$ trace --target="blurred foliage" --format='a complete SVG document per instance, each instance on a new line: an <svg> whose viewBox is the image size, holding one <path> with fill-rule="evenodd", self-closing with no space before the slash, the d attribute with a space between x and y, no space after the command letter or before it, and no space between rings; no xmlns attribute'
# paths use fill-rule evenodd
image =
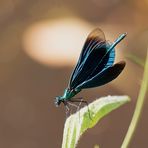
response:
<svg viewBox="0 0 148 148"><path fill-rule="evenodd" d="M143 59L142 59L136 55L132 53L128 53L126 57L129 58L129 59L142 67L144 67L145 63Z"/></svg>
<svg viewBox="0 0 148 148"><path fill-rule="evenodd" d="M132 120L129 127L126 135L122 145L121 148L128 148L132 138L134 134L136 129L141 116L142 116L142 112L144 104L145 99L146 97L148 85L148 52L147 50L147 54L146 61L144 67L143 79L141 85L137 101L134 113L132 119ZM138 57L134 58L134 60L136 59L136 62L138 58L137 58Z"/></svg>
<svg viewBox="0 0 148 148"><path fill-rule="evenodd" d="M100 148L99 145L95 145L94 148Z"/></svg>

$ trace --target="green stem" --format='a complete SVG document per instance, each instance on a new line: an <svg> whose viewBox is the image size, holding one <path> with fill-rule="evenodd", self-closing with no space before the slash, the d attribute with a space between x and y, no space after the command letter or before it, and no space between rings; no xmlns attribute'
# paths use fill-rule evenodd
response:
<svg viewBox="0 0 148 148"><path fill-rule="evenodd" d="M127 55L127 59L128 58L134 62L135 63L139 65L144 68L145 63L144 60L143 60L135 55L134 55L130 53Z"/></svg>
<svg viewBox="0 0 148 148"><path fill-rule="evenodd" d="M122 144L121 148L128 148L129 145L134 133L138 123L139 119L141 115L142 110L144 102L144 99L147 91L148 85L148 53L147 51L147 55L145 64L143 78L139 94L137 102L134 113L133 117L128 130L124 140Z"/></svg>

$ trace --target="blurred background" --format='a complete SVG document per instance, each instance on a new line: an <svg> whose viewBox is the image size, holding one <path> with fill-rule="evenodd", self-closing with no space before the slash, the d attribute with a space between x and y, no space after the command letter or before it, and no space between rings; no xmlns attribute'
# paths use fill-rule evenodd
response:
<svg viewBox="0 0 148 148"><path fill-rule="evenodd" d="M143 72L143 68L129 60L126 56L131 53L136 55L144 60L145 58L148 42L148 0L88 0L61 0L35 0L0 0L0 148L61 148L63 129L65 118L65 110L63 104L59 108L55 108L54 101L55 96L61 95L66 87L72 70L77 60L85 40L87 36L94 28L98 27L102 29L106 36L106 40L114 41L120 33L128 32L128 36L116 47L116 61L126 60L127 65L121 75L114 81L104 86L97 88L82 91L78 96L82 96L90 102L99 97L109 95L129 95L132 99L130 103L113 112L106 117L96 126L92 129L88 130L82 137L78 145L79 148L93 148L95 144L99 144L101 148L119 148L123 140L132 117L137 97L139 90ZM148 131L148 120L147 116L148 112L148 100L146 100L142 116L131 144L129 148L147 148L148 143L147 139Z"/></svg>

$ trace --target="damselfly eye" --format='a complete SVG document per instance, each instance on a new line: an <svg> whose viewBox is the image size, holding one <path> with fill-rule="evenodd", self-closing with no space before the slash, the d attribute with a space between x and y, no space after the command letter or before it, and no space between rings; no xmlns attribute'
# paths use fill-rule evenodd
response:
<svg viewBox="0 0 148 148"><path fill-rule="evenodd" d="M59 106L61 102L60 97L56 97L55 100L55 106L58 107Z"/></svg>

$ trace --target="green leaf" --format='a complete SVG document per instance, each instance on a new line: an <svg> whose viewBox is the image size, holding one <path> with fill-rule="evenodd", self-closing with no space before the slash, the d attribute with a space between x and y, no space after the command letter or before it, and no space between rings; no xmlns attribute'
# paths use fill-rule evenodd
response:
<svg viewBox="0 0 148 148"><path fill-rule="evenodd" d="M63 137L62 148L75 148L81 135L89 128L91 128L97 124L99 120L103 118L106 115L113 110L130 101L130 98L127 96L106 96L108 97L103 97L99 99L96 100L87 106L84 107L74 114L67 118L64 129ZM88 110L89 108L89 112Z"/></svg>

